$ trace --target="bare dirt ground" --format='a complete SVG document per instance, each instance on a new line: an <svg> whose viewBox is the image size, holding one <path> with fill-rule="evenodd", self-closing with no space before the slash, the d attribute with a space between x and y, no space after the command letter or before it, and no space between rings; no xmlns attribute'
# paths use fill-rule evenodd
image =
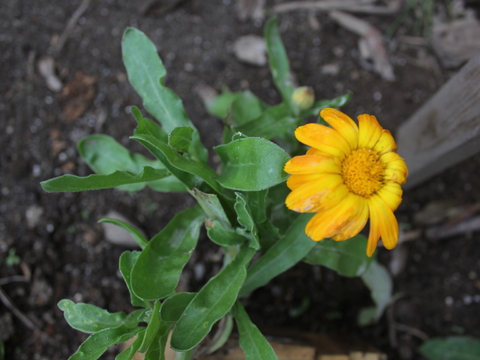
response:
<svg viewBox="0 0 480 360"><path fill-rule="evenodd" d="M225 86L235 91L248 88L269 104L280 102L267 67L256 67L240 63L232 53L233 43L239 36L250 34L262 35L264 21L239 21L233 0L183 1L169 9L139 13L141 2L122 0L93 0L74 27L60 52L55 55L55 69L66 91L51 92L37 69L38 61L46 55L51 44L64 30L68 20L81 4L80 0L58 1L2 0L0 4L0 197L0 266L2 297L0 309L0 340L5 350L5 359L67 359L87 336L68 327L56 305L63 298L97 305L112 311L131 311L127 290L118 272L118 258L124 249L106 241L97 220L111 210L120 212L142 228L149 236L157 233L176 212L193 204L193 200L184 195L156 193L150 190L129 194L117 190L70 194L46 194L38 182L66 173L89 175L90 171L76 152L76 144L83 136L94 133L107 133L134 151L142 151L130 138L136 124L128 109L130 105L141 106L141 101L127 81L121 58L121 37L125 27L132 26L144 31L157 46L168 72L166 83L182 98L187 111L210 150L221 138L221 122L207 113L194 89L201 83L219 90ZM283 327L302 331L347 333L389 354L389 359L419 359L418 347L426 337L463 334L480 337L480 292L480 233L473 233L436 241L419 238L403 246L405 266L394 279L394 291L401 296L377 325L361 328L356 325L356 316L360 308L371 304L369 293L359 279L345 279L326 269L300 264L251 296L247 310L257 325ZM383 126L393 131L423 104L453 73L440 68L419 67L419 57L429 52L394 40L388 47L396 78L396 82L388 82L364 67L357 48L358 36L335 24L326 13L314 14L320 28L315 27L307 10L279 14L280 29L298 84L312 86L317 98L332 98L353 90L353 100L342 110L353 116L364 112L376 114ZM480 156L475 156L406 193L397 214L403 224L415 229L414 214L436 199L466 206L480 202ZM204 238L187 269L184 286L193 292L220 268L218 249ZM385 32L396 16L383 16L359 16ZM394 254L380 249L380 261L388 267ZM326 64L336 64L339 72L327 73L320 71ZM310 304L301 314L292 314L305 300ZM21 263L8 264L14 250ZM267 1L267 10L281 1ZM114 353L109 351L103 358L114 359Z"/></svg>

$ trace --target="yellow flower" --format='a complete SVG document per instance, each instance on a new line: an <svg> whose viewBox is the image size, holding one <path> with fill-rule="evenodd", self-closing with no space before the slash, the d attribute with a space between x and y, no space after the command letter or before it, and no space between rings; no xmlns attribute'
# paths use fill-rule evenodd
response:
<svg viewBox="0 0 480 360"><path fill-rule="evenodd" d="M336 109L329 108L321 110L320 115L331 127L312 123L296 128L295 135L299 141L311 147L305 155L293 157L285 166L285 171L291 175L287 181L287 186L292 190L285 202L289 209L302 213L307 212L316 213L305 227L306 234L314 240L319 241L325 238L332 238L338 241L346 240L358 234L370 217L370 232L366 251L368 256L372 255L380 238L387 249L393 249L398 241L398 224L393 212L401 203L402 190L400 185L405 183L408 172L405 162L395 151L397 146L390 132L381 127L375 116L365 114L358 116L358 125L349 117Z"/></svg>

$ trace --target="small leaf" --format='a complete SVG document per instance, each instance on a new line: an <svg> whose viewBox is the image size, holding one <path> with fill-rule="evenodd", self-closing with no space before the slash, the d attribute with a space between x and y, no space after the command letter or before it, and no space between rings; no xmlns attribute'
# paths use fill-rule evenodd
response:
<svg viewBox="0 0 480 360"><path fill-rule="evenodd" d="M77 352L70 357L69 360L95 360L100 358L110 347L128 340L144 329L144 327L129 328L123 325L118 327L104 329L89 336L82 345L78 348Z"/></svg>
<svg viewBox="0 0 480 360"><path fill-rule="evenodd" d="M168 322L177 322L185 310L192 300L196 295L196 293L182 292L173 295L165 300L162 306L160 314L162 320Z"/></svg>
<svg viewBox="0 0 480 360"><path fill-rule="evenodd" d="M141 172L144 166L149 166L158 169L165 169L164 165L158 160L151 160L138 153L132 153L110 136L99 134L94 134L86 137L80 140L77 147L80 154L83 159L96 174L107 175L119 170L135 173ZM147 185L158 191L185 191L185 188L179 188L180 183L171 175L159 180L154 181L147 183L138 183L118 186L119 189L127 191L139 191Z"/></svg>
<svg viewBox="0 0 480 360"><path fill-rule="evenodd" d="M143 104L146 110L156 118L167 132L171 132L175 127L182 126L188 126L196 130L194 126L188 118L181 101L173 91L163 85L163 80L166 74L166 71L161 60L158 56L156 47L143 32L133 28L128 28L124 33L122 40L122 53L123 59L128 75L129 81L143 100ZM202 145L197 131L195 131L192 141L195 149L194 153L200 161L206 161L208 156L208 151Z"/></svg>
<svg viewBox="0 0 480 360"><path fill-rule="evenodd" d="M137 228L118 219L110 218L104 218L100 220L99 219L98 223L110 223L118 226L124 229L129 232L140 247L140 248L144 249L148 242L143 235Z"/></svg>
<svg viewBox="0 0 480 360"><path fill-rule="evenodd" d="M216 220L212 222L208 220L206 223L207 235L212 241L218 245L223 246L227 246L240 245L246 242L248 239L244 236L234 231L225 229L220 222Z"/></svg>
<svg viewBox="0 0 480 360"><path fill-rule="evenodd" d="M298 121L295 117L291 116L288 108L283 103L269 108L258 117L250 121L234 127L235 130L246 134L253 137L262 137L267 139L271 139L281 135L295 127L298 126Z"/></svg>
<svg viewBox="0 0 480 360"><path fill-rule="evenodd" d="M164 229L153 238L149 242L136 261L131 273L131 283L133 291L139 298L152 301L161 299L170 295L174 292L177 285L183 268L188 261L197 243L200 228L204 221L205 215L200 207L197 205L176 215Z"/></svg>
<svg viewBox="0 0 480 360"><path fill-rule="evenodd" d="M289 158L285 151L273 143L263 138L245 138L236 140L224 145L217 146L214 149L220 157L224 165L223 169L218 181L223 186L230 189L248 191L257 191L266 189L286 180L288 176L282 169Z"/></svg>
<svg viewBox="0 0 480 360"><path fill-rule="evenodd" d="M146 165L140 174L135 174L125 171L116 171L108 175L101 175L93 174L86 177L80 177L68 174L41 182L41 185L44 190L48 192L73 192L93 190L106 189L128 184L132 184L146 182L162 179L170 175L168 171L164 169L155 169Z"/></svg>
<svg viewBox="0 0 480 360"><path fill-rule="evenodd" d="M240 193L236 192L236 201L234 207L235 211L237 214L237 220L240 225L242 225L249 235L250 235L251 240L249 245L257 251L260 247L256 226L252 216L251 211L247 203L246 196Z"/></svg>
<svg viewBox="0 0 480 360"><path fill-rule="evenodd" d="M283 44L279 32L276 18L271 18L265 26L265 35L269 64L273 79L276 86L280 92L284 102L288 107L291 114L298 114L298 107L294 104L292 96L294 91L290 76L290 67L289 62L284 45Z"/></svg>
<svg viewBox="0 0 480 360"><path fill-rule="evenodd" d="M253 219L256 224L261 224L267 220L266 209L267 204L266 203L266 197L268 193L268 188L267 190L248 192L245 194L247 198L247 202L251 212Z"/></svg>
<svg viewBox="0 0 480 360"><path fill-rule="evenodd" d="M178 128L173 129L168 139L168 144L173 148L178 151L188 153L189 149L192 139L192 135L194 131L191 127L186 126L176 127Z"/></svg>
<svg viewBox="0 0 480 360"><path fill-rule="evenodd" d="M215 194L210 194L202 192L194 187L190 192L194 198L195 198L206 214L209 220L214 221L219 221L225 229L232 229L230 221L226 213L224 208L218 198Z"/></svg>
<svg viewBox="0 0 480 360"><path fill-rule="evenodd" d="M119 264L119 268L128 288L130 294L131 302L133 306L151 307L150 303L139 298L134 294L132 289L131 282L131 272L134 265L141 253L140 251L124 251L120 257Z"/></svg>
<svg viewBox="0 0 480 360"><path fill-rule="evenodd" d="M352 277L359 276L366 272L370 265L373 259L366 255L365 250L367 243L367 239L362 235L358 235L346 241L335 241L331 239L325 239L316 243L315 247L309 252L303 260L308 263L314 265L322 265L328 268L336 271L343 276Z"/></svg>
<svg viewBox="0 0 480 360"><path fill-rule="evenodd" d="M375 304L375 312L373 312L367 308L364 312L360 314L359 320L363 321L363 324L359 321L359 325L366 325L379 320L386 308L392 300L392 295L393 285L392 280L387 270L384 266L373 260L370 265L367 271L361 275L361 277L366 286L370 289L372 298ZM367 316L369 313L372 317L369 319Z"/></svg>
<svg viewBox="0 0 480 360"><path fill-rule="evenodd" d="M212 100L204 102L205 107L209 113L218 117L224 119L230 111L231 105L233 101L242 94L238 92L232 92L227 89L223 89L223 92Z"/></svg>
<svg viewBox="0 0 480 360"><path fill-rule="evenodd" d="M146 330L143 330L138 333L136 338L130 346L115 357L115 360L132 360L132 359L136 354L138 350L139 349L145 335Z"/></svg>
<svg viewBox="0 0 480 360"><path fill-rule="evenodd" d="M223 317L232 307L237 298L238 292L245 279L246 273L245 268L252 258L255 252L251 247L244 246L233 260L218 274L209 280L207 284L201 289L187 307L174 329L171 340L171 347L178 351L187 351L199 344L210 331L214 323Z"/></svg>
<svg viewBox="0 0 480 360"><path fill-rule="evenodd" d="M267 109L267 105L262 102L259 98L249 91L245 91L239 94L234 100L231 105L231 109L233 118L235 125L241 125L249 122L257 118Z"/></svg>
<svg viewBox="0 0 480 360"><path fill-rule="evenodd" d="M155 302L154 308L151 311L151 315L145 333L142 343L140 347L139 352L144 353L150 346L154 340L158 335L158 333L161 333L161 329L162 321L160 317L160 311L162 304L160 301Z"/></svg>
<svg viewBox="0 0 480 360"><path fill-rule="evenodd" d="M245 360L255 360L259 359L266 360L279 360L270 344L255 325L251 321L248 315L238 300L232 310L237 324L240 337L239 342L242 349L245 355Z"/></svg>
<svg viewBox="0 0 480 360"><path fill-rule="evenodd" d="M480 340L474 338L462 336L451 336L453 337L439 338L435 338L425 342L419 349L421 354L429 360L480 360Z"/></svg>
<svg viewBox="0 0 480 360"><path fill-rule="evenodd" d="M67 299L59 301L58 306L64 313L64 317L71 327L86 333L94 333L107 328L117 327L125 324L133 327L137 325L138 316L142 317L142 313L134 312L128 316L124 312L114 313L110 313L106 310L100 308L91 304L77 303Z"/></svg>
<svg viewBox="0 0 480 360"><path fill-rule="evenodd" d="M266 284L275 277L293 266L297 263L317 244L307 236L304 231L305 226L313 215L309 214L303 214L297 218L288 230L284 237L278 241L256 262L249 268L247 278L240 292L241 297Z"/></svg>

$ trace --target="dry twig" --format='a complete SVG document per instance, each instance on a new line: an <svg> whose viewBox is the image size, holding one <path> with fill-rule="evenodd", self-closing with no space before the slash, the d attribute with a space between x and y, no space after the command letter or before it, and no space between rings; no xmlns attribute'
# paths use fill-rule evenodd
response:
<svg viewBox="0 0 480 360"><path fill-rule="evenodd" d="M379 6L371 5L376 1L374 0L321 0L316 1L298 1L283 3L277 5L273 7L273 13L279 13L298 10L317 10L321 11L342 10L350 12L383 15L388 15L396 13L400 8L401 0L391 0L387 6Z"/></svg>

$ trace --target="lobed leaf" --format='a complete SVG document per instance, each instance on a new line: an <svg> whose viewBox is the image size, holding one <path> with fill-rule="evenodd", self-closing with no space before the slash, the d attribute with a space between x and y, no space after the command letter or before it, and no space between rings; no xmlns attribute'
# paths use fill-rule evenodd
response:
<svg viewBox="0 0 480 360"><path fill-rule="evenodd" d="M70 357L69 360L96 360L111 347L117 344L127 341L144 329L144 327L129 328L123 325L118 327L103 329L89 336L82 345L78 348L77 352Z"/></svg>
<svg viewBox="0 0 480 360"><path fill-rule="evenodd" d="M161 299L170 295L174 292L177 285L183 268L188 261L197 243L200 229L206 215L198 205L177 214L163 230L150 240L148 244L139 256L131 272L131 284L134 294L141 299L154 301Z"/></svg>
<svg viewBox="0 0 480 360"><path fill-rule="evenodd" d="M307 236L304 231L305 226L313 215L311 214L302 214L294 221L286 233L284 237L271 246L267 252L256 262L248 269L247 278L240 292L241 297L266 284L273 278L295 265L317 244Z"/></svg>
<svg viewBox="0 0 480 360"><path fill-rule="evenodd" d="M214 149L220 157L224 165L220 176L217 181L225 187L230 189L248 191L257 191L266 189L286 180L288 176L283 170L284 164L290 159L285 151L273 143L263 138L242 138L223 145L217 146Z"/></svg>
<svg viewBox="0 0 480 360"><path fill-rule="evenodd" d="M58 306L64 313L64 317L71 327L80 331L87 333L94 333L104 329L121 326L134 327L140 322L146 310L137 310L128 315L122 312L116 313L110 313L106 310L100 308L91 304L77 303L67 299L59 301Z"/></svg>
<svg viewBox="0 0 480 360"><path fill-rule="evenodd" d="M297 115L299 110L297 106L294 104L292 96L294 90L290 75L290 67L289 62L284 45L283 44L279 32L276 18L271 18L265 26L265 39L266 41L269 65L275 85L281 94L283 100L292 115Z"/></svg>
<svg viewBox="0 0 480 360"><path fill-rule="evenodd" d="M358 235L346 241L335 241L331 239L325 239L316 243L315 247L307 254L303 260L307 263L314 265L321 265L336 271L343 276L352 277L359 276L365 273L369 267L373 259L366 255L365 250L367 243L367 239L362 235Z"/></svg>
<svg viewBox="0 0 480 360"><path fill-rule="evenodd" d="M237 325L240 337L239 340L240 345L245 355L245 360L255 360L259 359L266 360L279 360L270 344L255 325L251 321L248 315L238 300L232 309Z"/></svg>
<svg viewBox="0 0 480 360"><path fill-rule="evenodd" d="M191 127L185 126L181 126L183 127L178 127L174 128L169 136L168 140L168 144L173 148L178 151L187 153L189 152L189 148L191 144L192 139L192 135L194 131Z"/></svg>
<svg viewBox="0 0 480 360"><path fill-rule="evenodd" d="M170 175L168 171L164 169L155 169L146 165L140 174L135 174L125 171L116 171L113 173L106 175L93 174L86 177L81 177L69 174L61 176L41 182L41 185L44 190L48 192L75 192L93 190L106 189L128 184L142 183L162 179Z"/></svg>
<svg viewBox="0 0 480 360"><path fill-rule="evenodd" d="M209 280L205 286L199 291L187 307L173 330L171 341L171 347L178 351L187 351L198 345L209 332L214 324L225 315L232 307L238 295L238 293L246 277L246 267L256 252L248 246L243 246L232 262L225 266L219 274Z"/></svg>
<svg viewBox="0 0 480 360"><path fill-rule="evenodd" d="M216 220L212 222L210 221L206 221L207 234L210 239L211 240L218 245L223 246L229 246L240 245L244 243L248 240L251 240L246 237L232 230L228 230L218 221Z"/></svg>
<svg viewBox="0 0 480 360"><path fill-rule="evenodd" d="M195 128L193 124L188 118L184 109L182 102L174 92L163 85L163 80L166 74L166 71L161 60L158 56L156 47L142 31L132 28L127 28L122 39L122 51L123 61L125 65L130 83L143 100L143 104L146 110L156 118L167 132L171 132L175 127L182 126L189 126L195 130L192 140L194 149L193 153L197 156L199 160L205 162L208 157L208 153L201 143L198 132Z"/></svg>

